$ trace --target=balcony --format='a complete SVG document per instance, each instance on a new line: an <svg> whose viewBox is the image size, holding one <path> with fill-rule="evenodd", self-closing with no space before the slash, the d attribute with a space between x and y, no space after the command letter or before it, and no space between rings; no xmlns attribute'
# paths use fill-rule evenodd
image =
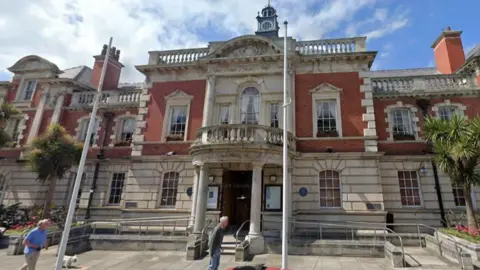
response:
<svg viewBox="0 0 480 270"><path fill-rule="evenodd" d="M295 50L302 55L312 55L335 54L361 52L366 52L366 37L359 37L357 38L331 39L308 41L297 41L295 45Z"/></svg>
<svg viewBox="0 0 480 270"><path fill-rule="evenodd" d="M178 50L158 51L150 52L150 56L149 63L150 65L173 64L183 64L192 63L209 54L209 48L204 48L182 49Z"/></svg>
<svg viewBox="0 0 480 270"><path fill-rule="evenodd" d="M467 90L480 90L473 77L467 74L454 74L450 75L437 75L415 76L398 77L376 78L372 78L372 85L375 95L409 94L427 92L425 93L445 92Z"/></svg>
<svg viewBox="0 0 480 270"><path fill-rule="evenodd" d="M195 141L190 148L190 153L195 158L203 155L204 161L214 162L217 158L221 162L236 162L250 160L251 162L262 161L254 159L267 156L277 162L271 162L281 164L282 162L283 130L266 126L243 124L233 124L229 125L221 125L204 127L199 129ZM294 137L289 132L288 137L288 150L295 151L296 147ZM206 156L203 154L211 154L215 154Z"/></svg>
<svg viewBox="0 0 480 270"><path fill-rule="evenodd" d="M103 91L102 96L100 100L100 106L134 106L138 106L140 101L141 91L134 90L136 91ZM92 106L96 92L75 92L72 96L72 100L71 107L88 107Z"/></svg>

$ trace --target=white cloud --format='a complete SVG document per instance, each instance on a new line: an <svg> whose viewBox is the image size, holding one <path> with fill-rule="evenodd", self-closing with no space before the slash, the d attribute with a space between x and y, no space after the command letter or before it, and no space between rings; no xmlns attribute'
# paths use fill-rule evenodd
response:
<svg viewBox="0 0 480 270"><path fill-rule="evenodd" d="M121 50L121 60L125 66L122 76L122 81L141 81L144 77L134 69L134 65L147 64L149 50L156 50L205 46L207 41L219 39L214 35L207 32L214 26L217 32L224 33L229 37L254 32L256 27L255 15L265 6L257 0L198 0L194 1L180 0L171 1L160 0L16 0L14 1L0 1L0 65L0 79L5 78L6 68L12 65L21 57L31 54L37 54L55 63L61 68L83 65L91 66L93 62L92 56L98 54L111 35L114 39L114 46ZM378 27L369 32L370 37L376 38L399 29L405 25L402 20L387 20L389 10L383 9L371 10L377 0L324 0L319 10L317 0L285 0L272 2L278 12L281 25L286 18L289 22L289 34L299 39L316 39L347 26L348 23L354 23L351 18L361 11L366 10L379 22ZM352 33L358 32L363 26L355 27L349 26Z"/></svg>
<svg viewBox="0 0 480 270"><path fill-rule="evenodd" d="M409 12L405 9L400 9L390 12L385 8L377 8L374 13L372 17L362 21L358 22L353 22L347 27L346 32L347 35L355 35L366 36L371 40L380 38L384 36L392 33L408 25L409 20L408 17ZM359 34L359 30L364 28L368 28L370 29Z"/></svg>

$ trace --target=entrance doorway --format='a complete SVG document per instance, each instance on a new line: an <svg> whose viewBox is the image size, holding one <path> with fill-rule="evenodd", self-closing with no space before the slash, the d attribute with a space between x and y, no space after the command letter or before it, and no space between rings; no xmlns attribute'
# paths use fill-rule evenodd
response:
<svg viewBox="0 0 480 270"><path fill-rule="evenodd" d="M237 228L244 222L250 219L251 195L252 175L252 171L226 171L224 174L222 189L223 196L221 214L229 217L229 222L232 228ZM248 224L246 227L248 230Z"/></svg>

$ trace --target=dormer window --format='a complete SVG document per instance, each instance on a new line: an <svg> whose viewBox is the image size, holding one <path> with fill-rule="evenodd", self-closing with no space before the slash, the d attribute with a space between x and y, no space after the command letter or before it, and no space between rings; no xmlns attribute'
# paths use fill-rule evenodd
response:
<svg viewBox="0 0 480 270"><path fill-rule="evenodd" d="M32 100L36 87L36 81L34 80L29 80L24 83L20 98L20 100L24 101L28 101Z"/></svg>

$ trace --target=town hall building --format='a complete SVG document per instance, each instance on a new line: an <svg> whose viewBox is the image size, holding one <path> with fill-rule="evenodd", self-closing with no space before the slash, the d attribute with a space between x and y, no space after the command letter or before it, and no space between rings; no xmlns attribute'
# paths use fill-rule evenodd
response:
<svg viewBox="0 0 480 270"><path fill-rule="evenodd" d="M10 81L0 82L0 101L12 104L22 112L8 122L7 130L13 139L7 147L0 149L0 204L10 205L19 202L26 206L42 204L48 187L40 184L25 165L25 147L51 124L60 123L80 142L90 135L93 139L79 194L71 194L76 168L72 168L70 176L58 182L54 199L55 206L66 205L71 196L77 196L79 219L102 220L118 218L178 216L193 217L189 223L194 233L200 233L208 219L217 220L222 216L229 216L231 225L238 227L249 220L248 230L254 254L263 252L263 235L281 230L282 204L282 185L288 185L291 193L287 211L291 220L321 222L343 222L347 221L417 223L439 226L448 213L464 212L465 196L471 196L479 203L480 193L464 194L461 188L454 187L447 175L432 165L432 156L422 135L423 118L428 115L448 120L454 113L474 118L480 111L480 46L465 55L460 32L446 28L431 45L437 67L399 70L370 70L378 53L366 47L366 37L354 37L303 41L288 36L286 52L275 7L268 5L259 13L257 32L223 41L210 42L205 47L149 52L148 63L139 63L135 68L146 77L142 83L119 83L122 67L120 50L113 48L106 62L106 45L94 59L93 68L82 66L64 69L40 56L32 55L21 58L8 69L14 75ZM107 65L104 88L93 134L86 134L93 100L103 65ZM283 63L285 54L288 58L287 91L291 101L288 114L288 138L283 138ZM282 174L282 144L288 142L288 182Z"/></svg>

